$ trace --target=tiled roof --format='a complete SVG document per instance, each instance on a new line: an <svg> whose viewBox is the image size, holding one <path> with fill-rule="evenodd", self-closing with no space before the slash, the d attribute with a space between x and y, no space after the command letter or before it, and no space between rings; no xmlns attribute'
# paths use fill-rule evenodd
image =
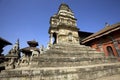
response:
<svg viewBox="0 0 120 80"><path fill-rule="evenodd" d="M31 45L38 46L38 42L37 42L34 40L30 41L27 41L27 42L31 47Z"/></svg>
<svg viewBox="0 0 120 80"><path fill-rule="evenodd" d="M7 45L11 45L13 44L8 41L0 37L0 42L1 42Z"/></svg>
<svg viewBox="0 0 120 80"><path fill-rule="evenodd" d="M100 37L108 34L119 29L120 29L120 22L112 25L107 26L103 29L95 33L90 36L89 36L86 38L82 40L82 42L83 44L92 40L96 38L99 38Z"/></svg>

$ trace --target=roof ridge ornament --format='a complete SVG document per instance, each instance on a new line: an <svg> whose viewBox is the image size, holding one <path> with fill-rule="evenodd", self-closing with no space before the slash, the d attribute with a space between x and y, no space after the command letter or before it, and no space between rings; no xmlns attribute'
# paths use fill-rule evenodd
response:
<svg viewBox="0 0 120 80"><path fill-rule="evenodd" d="M110 27L110 24L107 22L105 22L105 27Z"/></svg>

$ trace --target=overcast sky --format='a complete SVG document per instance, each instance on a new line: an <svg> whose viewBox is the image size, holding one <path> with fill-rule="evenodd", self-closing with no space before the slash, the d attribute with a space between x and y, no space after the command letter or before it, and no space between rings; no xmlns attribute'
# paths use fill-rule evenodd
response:
<svg viewBox="0 0 120 80"><path fill-rule="evenodd" d="M94 32L96 32L105 27L105 23L108 22L110 25L115 23L120 22L120 0L0 0L0 37L1 37L9 41L13 44L14 44L19 37L20 41L20 48L22 48L28 46L26 42L30 40L35 40L39 42L39 46L40 45L42 44L46 46L49 40L49 33L48 35L49 23L50 17L56 13L57 13L59 5L64 2L64 3L68 4L74 13L76 18L77 18L77 23L78 29L79 27L81 31ZM10 49L13 46L8 46L3 49L5 49L4 53L7 53Z"/></svg>

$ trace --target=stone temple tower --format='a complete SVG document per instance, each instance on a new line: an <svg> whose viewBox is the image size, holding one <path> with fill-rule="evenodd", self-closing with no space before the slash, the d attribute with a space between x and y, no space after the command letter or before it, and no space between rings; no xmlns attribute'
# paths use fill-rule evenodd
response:
<svg viewBox="0 0 120 80"><path fill-rule="evenodd" d="M57 13L50 18L50 26L49 30L50 38L50 44L68 43L73 44L71 43L75 44L79 44L79 39L78 32L79 28L78 30L76 22L77 20L74 16L74 14L70 8L67 4L62 3L59 7L59 9Z"/></svg>

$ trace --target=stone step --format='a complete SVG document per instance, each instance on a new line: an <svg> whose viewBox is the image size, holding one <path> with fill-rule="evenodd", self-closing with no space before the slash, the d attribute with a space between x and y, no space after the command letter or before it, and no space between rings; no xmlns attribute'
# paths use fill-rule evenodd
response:
<svg viewBox="0 0 120 80"><path fill-rule="evenodd" d="M57 44L55 45L54 45L50 48L53 49L66 50L96 50L94 49L93 49L87 46L81 45L76 44L78 45L61 45Z"/></svg>
<svg viewBox="0 0 120 80"><path fill-rule="evenodd" d="M94 52L98 53L98 51L94 50L89 50L83 49L85 50L81 49L70 49L66 48L68 49L51 49L49 50L56 51L61 51L66 52L64 51L69 52Z"/></svg>
<svg viewBox="0 0 120 80"><path fill-rule="evenodd" d="M54 45L50 48L57 48L55 49L59 48L57 49L62 48L70 48L83 49L84 48L90 50L88 49L92 49L91 47L83 45ZM93 49L93 50L94 50L95 49Z"/></svg>
<svg viewBox="0 0 120 80"><path fill-rule="evenodd" d="M120 62L116 63L112 63L97 65L99 64L95 65L84 66L70 67L52 67L36 68L31 68L25 67L27 68L22 68L11 70L6 70L1 72L0 76L0 80L93 80L98 79L102 77L111 76L111 75L120 74Z"/></svg>
<svg viewBox="0 0 120 80"><path fill-rule="evenodd" d="M65 51L53 50L50 50L46 51L46 53L40 55L40 56L49 57L103 57L104 55L105 54L101 52L89 51L72 51L68 52L70 51Z"/></svg>
<svg viewBox="0 0 120 80"><path fill-rule="evenodd" d="M57 46L68 47L90 47L88 46L77 44L55 44L51 46L53 47Z"/></svg>
<svg viewBox="0 0 120 80"><path fill-rule="evenodd" d="M38 58L33 58L32 62L31 63L31 67L62 67L69 66L67 67L72 66L80 66L89 65L98 64L107 63L111 63L118 62L115 57L111 58L107 57L109 58L102 57L92 58L88 57L84 58L80 57L82 58L76 57L59 57L61 58L55 57L50 57L52 58L48 57L50 58L46 57L42 57Z"/></svg>

